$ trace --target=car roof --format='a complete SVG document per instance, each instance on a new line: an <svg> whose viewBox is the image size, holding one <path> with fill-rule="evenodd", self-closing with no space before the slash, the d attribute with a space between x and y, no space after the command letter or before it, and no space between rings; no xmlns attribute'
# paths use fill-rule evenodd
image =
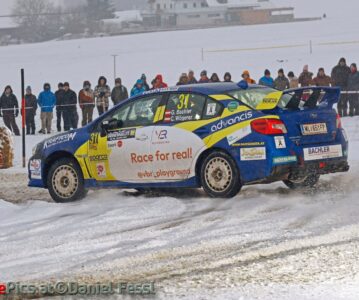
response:
<svg viewBox="0 0 359 300"><path fill-rule="evenodd" d="M187 92L198 93L207 95L224 94L234 90L242 89L237 83L219 82L221 83L210 83L194 84L178 86L171 87L159 89L150 90L131 98L136 99L140 97L145 95L149 95L158 93L179 92ZM248 90L258 88L263 88L263 86L257 85L248 85Z"/></svg>

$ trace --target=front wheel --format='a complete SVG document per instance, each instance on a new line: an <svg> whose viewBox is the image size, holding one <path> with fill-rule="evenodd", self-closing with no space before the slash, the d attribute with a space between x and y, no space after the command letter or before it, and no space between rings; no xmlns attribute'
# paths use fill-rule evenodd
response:
<svg viewBox="0 0 359 300"><path fill-rule="evenodd" d="M237 195L243 186L241 185L239 171L235 162L230 155L223 152L212 152L205 158L201 166L200 175L201 179L201 183L204 190L208 195L214 198L231 198Z"/></svg>
<svg viewBox="0 0 359 300"><path fill-rule="evenodd" d="M64 158L55 162L50 168L47 179L47 184L49 192L52 198L55 202L62 203L71 202L82 199L86 196L87 191L84 187L84 181L81 169L78 165L73 159L69 158Z"/></svg>
<svg viewBox="0 0 359 300"><path fill-rule="evenodd" d="M300 189L311 188L315 186L318 182L320 177L321 176L316 174L312 174L300 180L289 180L291 179L285 180L283 182L284 184L291 189Z"/></svg>

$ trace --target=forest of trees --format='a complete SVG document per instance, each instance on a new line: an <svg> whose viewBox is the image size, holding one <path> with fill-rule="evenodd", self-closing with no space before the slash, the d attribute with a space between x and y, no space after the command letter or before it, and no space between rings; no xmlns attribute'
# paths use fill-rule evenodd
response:
<svg viewBox="0 0 359 300"><path fill-rule="evenodd" d="M82 33L86 30L92 33L101 31L100 20L114 17L114 8L110 0L86 0L84 4L76 7L64 8L55 5L51 2L47 0L16 0L12 13L14 15L15 21L19 26L19 38L26 42L39 42L57 38L67 33Z"/></svg>

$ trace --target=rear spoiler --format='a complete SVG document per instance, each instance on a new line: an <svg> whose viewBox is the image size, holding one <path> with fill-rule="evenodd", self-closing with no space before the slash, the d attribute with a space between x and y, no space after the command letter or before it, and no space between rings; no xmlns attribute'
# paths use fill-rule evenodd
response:
<svg viewBox="0 0 359 300"><path fill-rule="evenodd" d="M293 98L287 104L286 108L291 109L296 109L300 107L300 106L304 107L313 108L317 107L322 108L331 108L339 102L340 96L341 91L339 87L314 87L308 86L310 87L304 87L285 90L282 95L288 95Z"/></svg>

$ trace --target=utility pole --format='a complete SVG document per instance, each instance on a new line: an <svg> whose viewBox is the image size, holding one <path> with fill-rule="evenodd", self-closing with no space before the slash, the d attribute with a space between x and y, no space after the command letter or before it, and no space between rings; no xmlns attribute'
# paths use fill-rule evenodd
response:
<svg viewBox="0 0 359 300"><path fill-rule="evenodd" d="M110 55L113 57L114 71L114 82L117 76L116 64L116 60L118 55L114 54L115 55Z"/></svg>

